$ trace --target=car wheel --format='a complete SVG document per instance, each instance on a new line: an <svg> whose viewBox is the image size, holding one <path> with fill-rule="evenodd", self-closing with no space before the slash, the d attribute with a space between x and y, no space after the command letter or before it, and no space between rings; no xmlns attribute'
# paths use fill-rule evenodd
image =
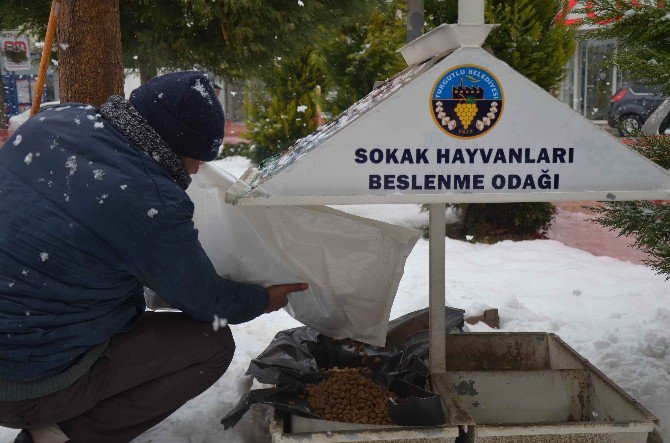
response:
<svg viewBox="0 0 670 443"><path fill-rule="evenodd" d="M622 117L619 121L617 127L619 134L623 137L630 136L638 133L642 127L642 123L641 119L638 115L634 114L630 114Z"/></svg>

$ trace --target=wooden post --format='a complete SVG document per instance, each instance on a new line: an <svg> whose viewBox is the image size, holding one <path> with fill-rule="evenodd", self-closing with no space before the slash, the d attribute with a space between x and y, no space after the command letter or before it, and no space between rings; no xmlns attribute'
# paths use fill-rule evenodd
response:
<svg viewBox="0 0 670 443"><path fill-rule="evenodd" d="M45 84L48 65L51 57L51 51L56 30L60 10L61 0L53 0L50 13L40 64L39 68L37 81L30 113L30 116L36 115L39 111L42 100L43 92Z"/></svg>

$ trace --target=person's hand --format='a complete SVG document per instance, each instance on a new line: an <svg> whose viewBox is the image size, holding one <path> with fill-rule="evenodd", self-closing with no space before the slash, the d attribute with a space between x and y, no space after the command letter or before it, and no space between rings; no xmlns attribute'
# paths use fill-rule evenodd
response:
<svg viewBox="0 0 670 443"><path fill-rule="evenodd" d="M287 305L288 301L288 294L301 291L308 289L308 285L304 283L299 283L297 284L287 284L271 286L266 289L269 295L269 302L267 307L264 312L268 313L276 311Z"/></svg>

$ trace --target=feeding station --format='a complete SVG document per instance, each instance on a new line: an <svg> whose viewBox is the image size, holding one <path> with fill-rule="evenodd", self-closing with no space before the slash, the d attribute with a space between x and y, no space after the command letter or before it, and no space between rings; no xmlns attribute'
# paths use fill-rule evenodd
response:
<svg viewBox="0 0 670 443"><path fill-rule="evenodd" d="M658 420L553 334L463 334L445 339L445 210L448 203L484 203L581 201L670 200L670 174L591 123L480 46L496 25L484 23L484 0L459 0L459 24L444 24L399 49L409 66L324 126L260 168L250 167L225 195L227 203L247 206L385 204L428 204L430 209L429 322L430 351L428 356L432 389L443 397L447 423L440 434L428 429L401 438L389 431L367 431L338 440L328 433L329 441L378 441L382 433L388 441L457 441L446 430L450 425L476 441L500 442L523 441L575 441L575 435L595 436L591 441L642 442ZM505 397L506 405L471 406L457 390L459 380L478 384L478 402L495 402L494 397ZM562 383L558 398L571 389L566 406L555 400L556 412L537 405L552 401L546 387ZM491 357L509 358L521 348L527 351L516 364L495 367ZM571 384L566 373L577 370L585 378ZM501 396L499 389L511 383L519 389ZM532 386L547 394L545 400L533 398ZM533 410L547 413L533 418ZM292 441L285 435L276 441Z"/></svg>

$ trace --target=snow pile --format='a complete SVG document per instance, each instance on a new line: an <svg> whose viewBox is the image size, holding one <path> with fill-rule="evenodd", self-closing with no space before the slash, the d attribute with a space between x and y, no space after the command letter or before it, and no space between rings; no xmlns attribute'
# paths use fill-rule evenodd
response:
<svg viewBox="0 0 670 443"><path fill-rule="evenodd" d="M216 161L212 163L234 176L240 178L247 169L251 163L249 159L245 157L239 156L230 156Z"/></svg>
<svg viewBox="0 0 670 443"><path fill-rule="evenodd" d="M429 211L421 212L421 206L417 204L388 205L382 204L375 205L337 205L332 207L341 211L363 217L382 221L396 225L419 230L429 225Z"/></svg>

